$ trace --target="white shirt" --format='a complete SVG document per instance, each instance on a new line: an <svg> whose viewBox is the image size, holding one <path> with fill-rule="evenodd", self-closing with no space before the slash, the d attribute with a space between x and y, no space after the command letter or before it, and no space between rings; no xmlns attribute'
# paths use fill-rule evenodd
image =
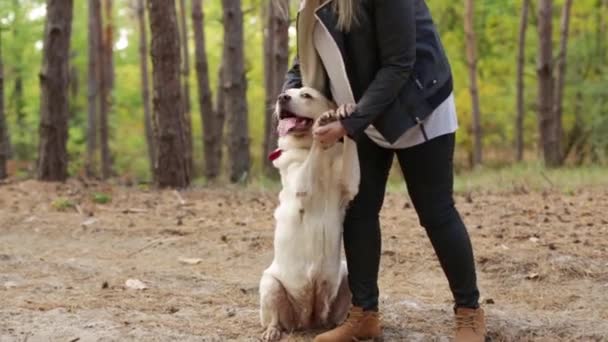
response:
<svg viewBox="0 0 608 342"><path fill-rule="evenodd" d="M390 144L371 124L365 131L369 138L381 147L392 149L403 149L421 144L426 141L422 128L423 127L429 140L439 136L455 132L458 128L458 122L453 93L450 96L441 104L421 123L422 127L418 125L406 131L395 143ZM345 65L338 47L334 40L326 30L321 22L317 22L315 26L313 39L315 47L326 70L330 81L330 90L334 99L337 104L351 103L355 103Z"/></svg>

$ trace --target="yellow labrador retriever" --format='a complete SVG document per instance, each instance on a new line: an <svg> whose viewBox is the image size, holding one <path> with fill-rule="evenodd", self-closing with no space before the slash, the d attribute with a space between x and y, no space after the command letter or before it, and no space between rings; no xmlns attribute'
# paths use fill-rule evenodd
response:
<svg viewBox="0 0 608 342"><path fill-rule="evenodd" d="M358 157L355 143L347 138L333 146L321 146L319 142L313 140L312 131L314 125L323 125L351 112L352 107L341 107L335 110L335 105L316 90L307 88L289 90L280 95L276 107L279 123L278 128L279 134L278 149L270 155L274 165L280 171L282 187L279 197L279 205L274 214L276 222L274 242L274 261L264 272L260 284L260 309L261 323L265 329L261 339L265 341L278 341L284 333L298 330L333 326L343 321L349 309L351 296L348 286L346 264L341 261L342 228L346 207L358 192L360 174Z"/></svg>

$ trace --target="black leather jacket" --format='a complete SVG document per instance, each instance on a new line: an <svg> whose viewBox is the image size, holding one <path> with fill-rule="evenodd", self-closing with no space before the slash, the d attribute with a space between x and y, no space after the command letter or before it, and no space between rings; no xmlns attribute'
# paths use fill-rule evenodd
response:
<svg viewBox="0 0 608 342"><path fill-rule="evenodd" d="M341 56L345 63L350 84L357 103L356 111L342 122L350 138L357 140L372 123L389 143L393 143L407 130L423 120L449 96L453 89L451 70L448 60L429 10L424 0L357 0L361 6L358 15L358 24L353 27L350 32L342 32L337 27L337 16L329 0L315 12L321 23L325 26L339 47ZM298 61L297 57L288 73L283 89L300 88L302 84ZM325 93L330 92L326 86Z"/></svg>

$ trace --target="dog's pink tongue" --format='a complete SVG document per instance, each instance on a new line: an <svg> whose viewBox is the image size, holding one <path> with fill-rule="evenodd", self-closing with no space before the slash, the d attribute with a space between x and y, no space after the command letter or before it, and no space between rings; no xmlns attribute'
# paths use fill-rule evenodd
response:
<svg viewBox="0 0 608 342"><path fill-rule="evenodd" d="M297 126L298 119L295 117L288 117L290 118L281 119L278 124L277 130L280 137L287 135L290 131L291 130Z"/></svg>

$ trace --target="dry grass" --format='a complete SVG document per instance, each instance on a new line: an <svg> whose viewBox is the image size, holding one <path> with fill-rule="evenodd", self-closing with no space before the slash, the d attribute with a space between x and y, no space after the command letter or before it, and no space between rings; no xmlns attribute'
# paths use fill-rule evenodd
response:
<svg viewBox="0 0 608 342"><path fill-rule="evenodd" d="M276 203L275 191L232 189L200 189L180 193L71 182L65 185L53 185L28 181L0 186L0 341L46 340L57 341L162 341L254 341L261 331L257 316L257 285L261 272L272 259L272 212ZM604 341L608 333L608 223L605 212L608 207L608 186L598 185L594 187L579 187L570 191L528 188L523 191L505 188L483 192L471 187L457 196L457 204L469 228L475 248L480 286L488 314L490 336L493 341ZM451 327L451 303L448 288L428 241L406 197L398 193L390 193L383 211L383 254L381 276L382 308L388 341L447 341ZM150 287L144 291L127 290L123 284L130 278L140 279ZM92 193L102 193L111 196L110 204L96 204ZM178 262L179 257L203 258L199 265L185 265ZM58 199L68 200L75 205L61 210L52 204ZM313 333L291 335L290 341L309 341Z"/></svg>

